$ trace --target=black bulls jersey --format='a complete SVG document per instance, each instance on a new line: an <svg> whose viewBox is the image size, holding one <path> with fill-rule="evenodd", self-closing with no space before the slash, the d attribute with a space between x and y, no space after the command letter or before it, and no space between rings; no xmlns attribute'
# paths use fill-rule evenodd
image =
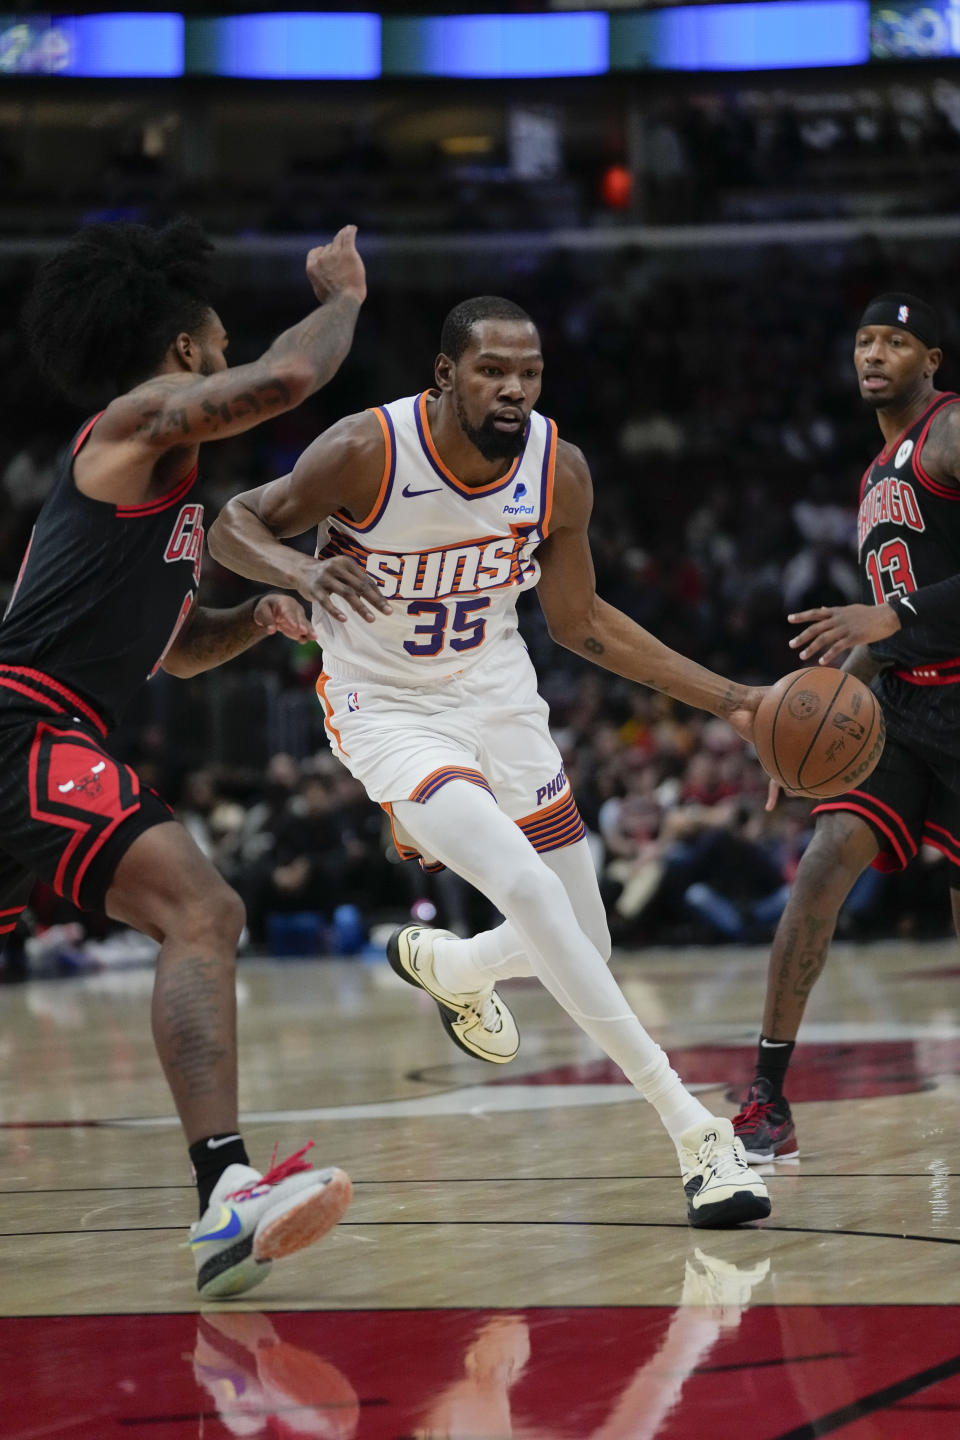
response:
<svg viewBox="0 0 960 1440"><path fill-rule="evenodd" d="M12 597L0 627L0 670L35 670L87 698L106 722L111 725L140 686L153 674L194 604L199 581L203 538L203 507L192 498L196 470L169 492L142 505L123 507L91 498L77 489L73 476L73 461L96 422L96 418L85 425L59 464L55 480L35 525ZM18 688L29 690L29 676L19 675Z"/></svg>
<svg viewBox="0 0 960 1440"><path fill-rule="evenodd" d="M941 392L918 419L878 455L863 477L858 518L858 540L862 597L866 604L880 604L893 595L908 596L911 592L960 574L960 488L933 479L922 467L922 447L933 418L945 407L959 402L960 396ZM916 623L869 647L877 658L910 668L924 662L941 662L960 658L960 614L935 626Z"/></svg>

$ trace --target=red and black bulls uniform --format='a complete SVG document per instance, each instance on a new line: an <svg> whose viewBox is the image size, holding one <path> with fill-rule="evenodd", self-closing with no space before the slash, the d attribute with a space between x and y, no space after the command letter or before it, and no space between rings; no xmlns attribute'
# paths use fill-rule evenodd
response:
<svg viewBox="0 0 960 1440"><path fill-rule="evenodd" d="M816 807L815 813L831 810L853 811L871 825L882 847L875 868L890 870L903 868L925 843L939 849L957 866L950 883L960 889L960 612L934 624L914 622L869 649L887 667L874 685L886 716L887 736L883 757L868 781L843 796ZM858 520L859 559L863 602L876 605L897 596L908 606L911 593L960 575L960 486L934 479L923 467L923 445L934 417L946 407L960 402L960 396L940 392L925 412L879 454L862 479Z"/></svg>
<svg viewBox="0 0 960 1440"><path fill-rule="evenodd" d="M195 471L167 494L139 506L121 507L85 496L74 484L73 461L97 420L93 419L81 430L59 466L55 481L38 519L0 630L0 938L13 929L37 876L83 908L100 909L119 859L139 833L171 817L166 808L107 747L106 734L135 692L154 672L193 607L199 582L204 512L194 498Z"/></svg>

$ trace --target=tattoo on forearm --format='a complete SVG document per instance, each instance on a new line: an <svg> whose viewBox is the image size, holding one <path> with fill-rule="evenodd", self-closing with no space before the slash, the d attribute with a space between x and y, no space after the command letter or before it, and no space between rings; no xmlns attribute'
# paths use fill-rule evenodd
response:
<svg viewBox="0 0 960 1440"><path fill-rule="evenodd" d="M604 653L605 647L600 641L593 637L587 637L583 643L583 648L593 654L599 655Z"/></svg>
<svg viewBox="0 0 960 1440"><path fill-rule="evenodd" d="M188 628L181 639L179 647L181 657L188 659L201 670L213 668L236 656L264 637L265 631L253 620L253 610L248 604L237 610L221 610L200 608L195 611Z"/></svg>
<svg viewBox="0 0 960 1440"><path fill-rule="evenodd" d="M196 411L193 422L187 406L166 408L153 405L141 412L136 428L137 433L147 432L152 439L189 440L209 439L223 427L252 416L268 417L272 413L288 409L293 402L289 388L281 379L273 378L258 384L227 401L217 402L207 399L202 401Z"/></svg>
<svg viewBox="0 0 960 1440"><path fill-rule="evenodd" d="M722 717L728 715L736 708L735 688L731 683L720 701L716 713Z"/></svg>
<svg viewBox="0 0 960 1440"><path fill-rule="evenodd" d="M233 1034L233 1019L224 1009L225 990L221 963L209 957L192 956L158 971L154 1026L160 1055L176 1098L196 1099L216 1093L222 1082L222 1063L229 1055L227 1042Z"/></svg>
<svg viewBox="0 0 960 1440"><path fill-rule="evenodd" d="M266 415L275 410L288 408L292 402L289 389L279 378L261 383L225 402L217 403L207 400L202 403L203 423L210 432L224 425L256 415Z"/></svg>

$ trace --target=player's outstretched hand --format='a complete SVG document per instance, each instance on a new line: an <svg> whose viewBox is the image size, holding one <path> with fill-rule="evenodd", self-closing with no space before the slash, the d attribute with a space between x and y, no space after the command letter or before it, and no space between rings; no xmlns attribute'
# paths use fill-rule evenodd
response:
<svg viewBox="0 0 960 1440"><path fill-rule="evenodd" d="M347 617L333 597L338 597L366 621L371 622L376 618L376 612L388 614L393 612L375 584L357 562L343 555L329 560L317 561L311 568L308 578L300 588L300 592L308 601L315 602L336 620L344 621Z"/></svg>
<svg viewBox="0 0 960 1440"><path fill-rule="evenodd" d="M347 225L342 228L328 244L314 248L308 254L306 262L306 272L316 296L321 302L341 293L349 294L361 302L366 298L365 268L356 247L356 225Z"/></svg>
<svg viewBox="0 0 960 1440"><path fill-rule="evenodd" d="M270 634L280 633L292 640L302 642L314 639L314 633L301 604L291 596L278 593L270 593L260 597L254 610L254 622Z"/></svg>
<svg viewBox="0 0 960 1440"><path fill-rule="evenodd" d="M751 687L747 690L741 705L727 713L724 717L742 738L751 743L753 742L754 728L754 723L756 712L766 692L766 687Z"/></svg>
<svg viewBox="0 0 960 1440"><path fill-rule="evenodd" d="M790 647L799 651L799 658L804 660L818 655L820 664L829 665L841 655L859 645L868 644L890 636L901 628L899 618L889 605L850 604L845 606L819 607L787 615L790 623L805 625L805 629L789 641Z"/></svg>

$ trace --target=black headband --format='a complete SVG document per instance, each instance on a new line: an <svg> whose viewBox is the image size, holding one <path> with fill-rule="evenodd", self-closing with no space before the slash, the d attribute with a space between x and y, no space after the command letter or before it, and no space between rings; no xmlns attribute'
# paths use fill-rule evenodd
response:
<svg viewBox="0 0 960 1440"><path fill-rule="evenodd" d="M904 329L917 337L929 348L939 347L940 328L939 319L933 307L918 297L904 292L889 292L877 296L869 302L861 317L858 329L871 325L882 325Z"/></svg>

